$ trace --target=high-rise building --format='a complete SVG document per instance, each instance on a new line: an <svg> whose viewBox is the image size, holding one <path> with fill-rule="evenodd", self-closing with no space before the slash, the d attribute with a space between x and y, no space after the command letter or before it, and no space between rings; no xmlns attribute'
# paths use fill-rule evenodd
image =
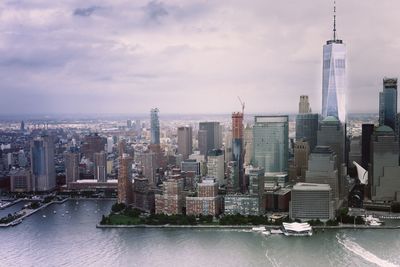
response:
<svg viewBox="0 0 400 267"><path fill-rule="evenodd" d="M107 180L107 154L103 151L102 151L98 153L94 153L94 178L100 182L106 182Z"/></svg>
<svg viewBox="0 0 400 267"><path fill-rule="evenodd" d="M345 139L344 127L337 118L332 116L328 116L321 122L317 136L318 136L318 146L329 146L336 155L337 157L336 163L336 167L339 172L339 186L340 198L348 196L345 191L346 186L345 182L346 172L345 162L346 158ZM333 186L332 189L334 191L336 190Z"/></svg>
<svg viewBox="0 0 400 267"><path fill-rule="evenodd" d="M294 147L294 160L292 168L290 174L290 180L293 182L305 182L305 174L308 168L308 162L310 151L310 147L309 142L301 139L295 142Z"/></svg>
<svg viewBox="0 0 400 267"><path fill-rule="evenodd" d="M13 192L31 192L32 190L32 181L30 173L26 170L24 169L14 169L9 172L10 179L10 191Z"/></svg>
<svg viewBox="0 0 400 267"><path fill-rule="evenodd" d="M216 216L220 214L221 208L221 200L218 194L218 183L216 179L210 178L206 178L200 183L198 183L198 195L195 197L186 197L186 214L189 215L205 215L205 216L209 215Z"/></svg>
<svg viewBox="0 0 400 267"><path fill-rule="evenodd" d="M68 151L64 153L65 165L65 169L66 183L67 185L72 182L76 182L80 178L79 176L79 172L80 154L76 151Z"/></svg>
<svg viewBox="0 0 400 267"><path fill-rule="evenodd" d="M236 113L232 113L232 160L237 162L238 168L239 188L243 189L245 185L244 174L244 144L243 131L244 133L243 126L243 113L239 112L234 112Z"/></svg>
<svg viewBox="0 0 400 267"><path fill-rule="evenodd" d="M131 204L132 202L132 165L133 159L128 154L124 154L119 157L118 183L118 203L123 203L127 205Z"/></svg>
<svg viewBox="0 0 400 267"><path fill-rule="evenodd" d="M208 151L207 140L207 131L205 130L199 130L198 133L198 148L201 155L207 156Z"/></svg>
<svg viewBox="0 0 400 267"><path fill-rule="evenodd" d="M255 123L253 127L253 160L254 165L262 168L267 172L288 172L288 153L289 149L288 124L288 115L283 116L255 116Z"/></svg>
<svg viewBox="0 0 400 267"><path fill-rule="evenodd" d="M208 176L218 179L217 180L220 185L225 185L225 177L224 164L225 164L224 160L224 156L222 150L218 149L214 149L209 152L209 154L207 162L207 172Z"/></svg>
<svg viewBox="0 0 400 267"><path fill-rule="evenodd" d="M330 147L324 146L317 146L311 154L309 159L308 166L308 170L306 171L306 175L305 182L308 183L325 184L329 184L332 191L332 199L336 200L336 205L338 205L339 195L339 186L338 171L336 165L337 158L335 153Z"/></svg>
<svg viewBox="0 0 400 267"><path fill-rule="evenodd" d="M56 185L56 179L54 157L54 142L52 136L42 136L44 137L35 138L31 143L31 163L32 185L33 191L48 191L54 189Z"/></svg>
<svg viewBox="0 0 400 267"><path fill-rule="evenodd" d="M342 40L337 39L336 26L336 5L334 11L334 16L333 39L327 41L323 48L323 70L322 93L322 117L335 116L340 122L345 123L346 119L346 101L345 97L346 93L346 47Z"/></svg>
<svg viewBox="0 0 400 267"><path fill-rule="evenodd" d="M325 221L332 219L334 219L335 214L335 210L334 203L332 196L332 190L329 184L301 183L297 183L299 184L294 185L291 193L291 199L290 203L289 214L291 219L299 219L304 220L319 219Z"/></svg>
<svg viewBox="0 0 400 267"><path fill-rule="evenodd" d="M239 172L238 163L235 161L229 161L227 165L226 175L227 179L226 184L226 188L228 193L232 193L239 192L241 189L239 185Z"/></svg>
<svg viewBox="0 0 400 267"><path fill-rule="evenodd" d="M317 144L317 135L319 118L319 114L315 114L311 113L311 109L310 105L308 101L308 96L302 95L300 97L299 108L299 112L296 116L296 140L308 141L311 152Z"/></svg>
<svg viewBox="0 0 400 267"><path fill-rule="evenodd" d="M184 160L188 159L191 154L193 153L193 149L192 140L193 139L192 134L192 127L186 126L182 127L178 127L178 154L182 155Z"/></svg>
<svg viewBox="0 0 400 267"><path fill-rule="evenodd" d="M400 201L400 169L398 161L399 157L399 146L397 138L394 133L394 132L389 126L383 125L376 129L373 135L371 143L371 167L369 173L369 182L371 185L371 197L373 201Z"/></svg>
<svg viewBox="0 0 400 267"><path fill-rule="evenodd" d="M160 144L160 130L159 115L158 117L159 109L157 108L153 108L155 109L151 109L151 114L150 112L151 118L150 117L151 121L150 120L151 127L150 132L151 130L151 144Z"/></svg>
<svg viewBox="0 0 400 267"><path fill-rule="evenodd" d="M132 120L127 120L127 128L130 129L132 128Z"/></svg>
<svg viewBox="0 0 400 267"><path fill-rule="evenodd" d="M184 185L183 179L171 179L171 178L163 182L163 189L162 194L155 194L155 212L158 214L165 214L169 215L178 214L182 214L183 205L184 199L183 191Z"/></svg>
<svg viewBox="0 0 400 267"><path fill-rule="evenodd" d="M199 176L201 173L201 163L194 159L188 159L181 162L181 171L184 172L194 172L196 176Z"/></svg>
<svg viewBox="0 0 400 267"><path fill-rule="evenodd" d="M113 151L114 142L112 137L108 137L107 140L107 153L112 153Z"/></svg>
<svg viewBox="0 0 400 267"><path fill-rule="evenodd" d="M245 153L244 160L244 165L250 165L253 153L253 130L248 124L244 130L244 151L245 149L244 155Z"/></svg>
<svg viewBox="0 0 400 267"><path fill-rule="evenodd" d="M379 93L379 125L385 125L391 127L396 132L397 114L397 78L383 78L383 91Z"/></svg>
<svg viewBox="0 0 400 267"><path fill-rule="evenodd" d="M203 152L207 157L207 155L211 150L216 149L220 149L222 145L221 142L222 137L221 136L221 130L220 123L218 122L200 122L199 125L199 149L201 153Z"/></svg>
<svg viewBox="0 0 400 267"><path fill-rule="evenodd" d="M370 161L370 153L371 139L374 129L374 124L362 124L362 133L361 146L362 162L361 166L365 169L368 170Z"/></svg>
<svg viewBox="0 0 400 267"><path fill-rule="evenodd" d="M264 212L260 212L260 199L257 195L239 194L229 194L224 197L224 213L230 215L234 215L239 214L248 216L249 215L259 215Z"/></svg>
<svg viewBox="0 0 400 267"><path fill-rule="evenodd" d="M150 189L149 183L147 178L143 177L136 177L134 180L133 202L135 207L136 208L150 213L155 211L155 206L154 191Z"/></svg>
<svg viewBox="0 0 400 267"><path fill-rule="evenodd" d="M299 109L299 114L311 113L311 108L309 103L308 96L306 95L302 95L300 96Z"/></svg>
<svg viewBox="0 0 400 267"><path fill-rule="evenodd" d="M83 145L82 143L81 149L82 155L87 158L92 162L93 162L93 154L104 150L106 142L106 139L100 136L96 133L85 136L84 138Z"/></svg>
<svg viewBox="0 0 400 267"><path fill-rule="evenodd" d="M353 167L353 168L357 167L352 163L354 162L361 163L362 158L361 149L361 137L359 136L352 136L350 140L349 160L349 166Z"/></svg>
<svg viewBox="0 0 400 267"><path fill-rule="evenodd" d="M23 132L25 131L25 124L23 120L22 119L20 126L20 131Z"/></svg>

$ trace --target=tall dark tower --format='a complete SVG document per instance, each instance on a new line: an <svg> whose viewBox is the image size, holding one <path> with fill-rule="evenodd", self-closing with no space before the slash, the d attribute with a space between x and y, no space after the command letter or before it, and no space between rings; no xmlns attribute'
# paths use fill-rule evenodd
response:
<svg viewBox="0 0 400 267"><path fill-rule="evenodd" d="M245 186L243 164L244 159L243 146L244 142L243 141L243 112L235 112L233 113L232 114L232 157L233 161L237 162L238 170L239 170L238 175L238 183L234 182L233 185L238 184L240 189L244 192Z"/></svg>
<svg viewBox="0 0 400 267"><path fill-rule="evenodd" d="M392 130L396 131L397 117L397 78L383 78L383 91L379 93L379 122L380 126L384 125L388 126L392 128Z"/></svg>

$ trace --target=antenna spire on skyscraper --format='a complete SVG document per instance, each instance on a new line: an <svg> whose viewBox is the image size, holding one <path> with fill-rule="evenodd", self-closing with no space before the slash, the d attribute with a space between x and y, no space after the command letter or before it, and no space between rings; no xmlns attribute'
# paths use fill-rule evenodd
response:
<svg viewBox="0 0 400 267"><path fill-rule="evenodd" d="M334 20L333 35L333 40L336 41L336 1L334 0L334 10L333 14Z"/></svg>

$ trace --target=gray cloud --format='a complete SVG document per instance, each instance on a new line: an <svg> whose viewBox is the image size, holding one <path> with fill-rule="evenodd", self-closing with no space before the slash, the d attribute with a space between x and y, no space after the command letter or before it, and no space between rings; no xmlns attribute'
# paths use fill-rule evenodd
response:
<svg viewBox="0 0 400 267"><path fill-rule="evenodd" d="M227 113L239 109L236 96L240 95L246 102L246 111L259 113L296 112L299 94L309 94L313 110L320 111L321 100L322 46L332 35L332 9L330 1L281 1L263 0L247 2L236 0L206 1L196 0L192 1L172 0L167 2L139 0L87 0L84 8L81 1L21 0L0 3L0 92L0 113L20 113L55 112L59 113L90 112L142 113L157 105L165 113ZM366 0L361 4L356 0L338 1L338 34L345 41L348 51L348 95L350 112L377 111L378 94L383 76L399 76L400 40L400 18L397 14L400 4L399 0ZM27 97L33 101L22 100Z"/></svg>
<svg viewBox="0 0 400 267"><path fill-rule="evenodd" d="M92 15L96 10L100 9L100 7L96 6L89 6L91 7L83 8L77 8L74 10L73 15L77 16L88 17Z"/></svg>
<svg viewBox="0 0 400 267"><path fill-rule="evenodd" d="M155 1L151 1L142 9L144 9L146 13L149 18L158 22L160 18L161 18L168 15L167 7L166 6L163 2Z"/></svg>

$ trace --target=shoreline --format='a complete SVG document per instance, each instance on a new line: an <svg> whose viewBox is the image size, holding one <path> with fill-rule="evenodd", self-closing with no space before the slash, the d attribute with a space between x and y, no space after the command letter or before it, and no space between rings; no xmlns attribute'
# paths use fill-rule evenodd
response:
<svg viewBox="0 0 400 267"><path fill-rule="evenodd" d="M156 228L179 229L243 229L250 230L254 227L264 227L268 230L273 229L280 229L280 226L270 225L260 225L256 226L242 225L142 225L144 224L136 225L104 225L96 224L96 228L104 229L109 228ZM338 229L344 229L365 230L373 230L396 229L400 229L400 226L381 226L353 225L341 225L339 226L312 226L313 229L323 230Z"/></svg>
<svg viewBox="0 0 400 267"><path fill-rule="evenodd" d="M20 217L19 217L12 221L6 224L0 224L0 228L3 227L5 228L8 227L16 226L12 224L15 222L21 220L21 224L25 218L47 207L53 204L62 204L70 199L68 198L67 198L60 201L52 201L48 203L44 204L38 208L34 210L31 210L31 212L28 212L24 215Z"/></svg>

